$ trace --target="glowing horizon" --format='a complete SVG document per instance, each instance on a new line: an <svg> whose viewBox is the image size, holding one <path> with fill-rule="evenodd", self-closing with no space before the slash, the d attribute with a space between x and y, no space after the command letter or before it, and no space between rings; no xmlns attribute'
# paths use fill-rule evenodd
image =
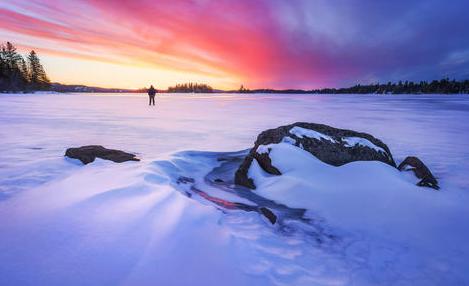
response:
<svg viewBox="0 0 469 286"><path fill-rule="evenodd" d="M469 42L465 28L469 23L462 7L469 7L463 0L446 3L422 1L394 1L390 3L377 3L373 1L284 1L280 0L264 1L195 0L191 1L110 1L88 0L76 1L36 0L28 1L18 0L0 4L0 40L13 42L24 53L32 49L37 51L52 81L61 83L120 88L140 88L153 84L162 89L177 83L188 82L206 83L218 89L236 89L242 84L249 88L309 88L332 87L379 81L412 80L427 80L446 76L458 78L469 78Z"/></svg>

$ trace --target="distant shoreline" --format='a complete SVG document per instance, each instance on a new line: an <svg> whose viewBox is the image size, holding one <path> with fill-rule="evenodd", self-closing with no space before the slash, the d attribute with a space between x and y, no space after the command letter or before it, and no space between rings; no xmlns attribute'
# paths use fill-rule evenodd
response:
<svg viewBox="0 0 469 286"><path fill-rule="evenodd" d="M389 82L385 84L356 85L348 88L329 88L305 90L301 89L247 89L242 86L239 90L225 90L213 89L205 90L179 90L172 88L169 90L158 90L158 93L220 93L243 94L378 94L376 95L390 94L469 94L469 80L459 81L447 79L435 80L429 82L423 81L416 83L409 81L393 83ZM82 85L68 85L57 83L51 83L49 89L39 91L42 93L46 92L69 93L147 93L146 88L134 89L105 88ZM20 91L0 91L0 93L35 93L30 90Z"/></svg>
<svg viewBox="0 0 469 286"><path fill-rule="evenodd" d="M205 87L201 90L193 89L188 89L187 86L179 85L172 87L167 90L159 90L160 93L175 93L230 93L253 94L257 93L270 94L469 94L469 80L458 81L447 78L439 80L434 80L430 82L422 81L415 83L411 81L400 81L396 83L389 82L385 84L374 84L364 85L358 84L354 86L345 88L329 88L305 90L303 89L248 89L243 86L237 90L223 90L213 89L207 85L198 85ZM61 92L61 91L72 92L83 92L138 93L146 93L146 89L123 89L109 88L89 87L81 85L64 85L57 83L53 83L50 90ZM181 86L181 90L177 87ZM191 82L189 85L192 86Z"/></svg>
<svg viewBox="0 0 469 286"><path fill-rule="evenodd" d="M459 95L463 96L465 95L469 95L469 91L468 93L405 93L393 94L389 93L385 94L371 93L315 93L310 92L294 93L272 92L255 92L243 93L227 91L204 93L172 92L168 92L165 91L157 93L161 95L165 94L170 95L220 95L224 94L229 95L241 95L243 94L250 95L312 95L310 96L319 95L317 96L325 95L331 96L338 95L362 95L379 96L377 97L386 96L413 95L418 96L433 95L437 96L439 95L444 96ZM129 92L123 91L116 92L88 91L72 91L68 92L46 91L35 91L5 92L0 92L0 98L3 94L4 96L11 95L65 95L80 94L84 95L91 94L102 94L115 95L119 94L126 95L134 94L138 96L144 95L147 96L147 92L137 92L133 91Z"/></svg>

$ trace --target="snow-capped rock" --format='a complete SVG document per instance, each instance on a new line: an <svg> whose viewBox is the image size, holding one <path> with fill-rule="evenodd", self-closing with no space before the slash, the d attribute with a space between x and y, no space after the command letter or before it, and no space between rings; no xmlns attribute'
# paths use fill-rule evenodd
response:
<svg viewBox="0 0 469 286"><path fill-rule="evenodd" d="M282 175L277 167L273 165L269 156L269 144L287 143L291 144L308 152L323 162L333 166L339 166L356 161L379 161L394 167L396 167L393 157L388 147L380 140L367 133L363 133L350 130L340 129L321 124L298 122L293 124L267 130L261 133L258 137L253 147L237 171L235 177L235 183L253 189L257 188L252 179L248 177L248 172L254 159L255 159L262 169L266 172L273 175Z"/></svg>

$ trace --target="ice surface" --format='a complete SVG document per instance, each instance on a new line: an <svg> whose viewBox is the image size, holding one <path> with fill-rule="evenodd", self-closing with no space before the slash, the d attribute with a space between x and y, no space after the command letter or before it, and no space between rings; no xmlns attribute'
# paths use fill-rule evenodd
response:
<svg viewBox="0 0 469 286"><path fill-rule="evenodd" d="M468 265L468 204L469 138L466 123L469 119L469 98L465 95L404 95L382 96L345 95L340 96L223 94L219 95L159 95L156 108L148 107L145 95L117 95L41 94L37 95L0 95L0 230L0 285L438 285L464 285L469 283ZM284 176L270 176L253 167L249 170L261 186L255 192L291 207L305 207L313 227L296 220L285 220L283 225L270 226L257 212L223 211L199 196L188 197L183 191L192 184L176 183L179 176L192 177L194 186L213 196L230 201L252 205L252 201L235 193L222 192L204 179L203 175L221 164L219 152L249 149L261 131L300 121L313 122L370 133L389 145L397 162L409 155L418 155L440 180L441 192L415 187L413 178L378 162L360 162L337 167L327 166L290 144L282 143L270 151ZM142 161L119 164L100 160L85 166L63 157L66 147L97 144L138 154ZM184 150L214 151L193 153Z"/></svg>

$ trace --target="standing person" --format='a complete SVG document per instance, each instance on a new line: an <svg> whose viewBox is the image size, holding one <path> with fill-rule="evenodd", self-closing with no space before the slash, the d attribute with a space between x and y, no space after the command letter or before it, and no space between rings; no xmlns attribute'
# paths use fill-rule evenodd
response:
<svg viewBox="0 0 469 286"><path fill-rule="evenodd" d="M152 102L154 106L155 105L155 101L156 89L152 86L154 85L151 85L148 91L149 99L149 105L152 105Z"/></svg>

